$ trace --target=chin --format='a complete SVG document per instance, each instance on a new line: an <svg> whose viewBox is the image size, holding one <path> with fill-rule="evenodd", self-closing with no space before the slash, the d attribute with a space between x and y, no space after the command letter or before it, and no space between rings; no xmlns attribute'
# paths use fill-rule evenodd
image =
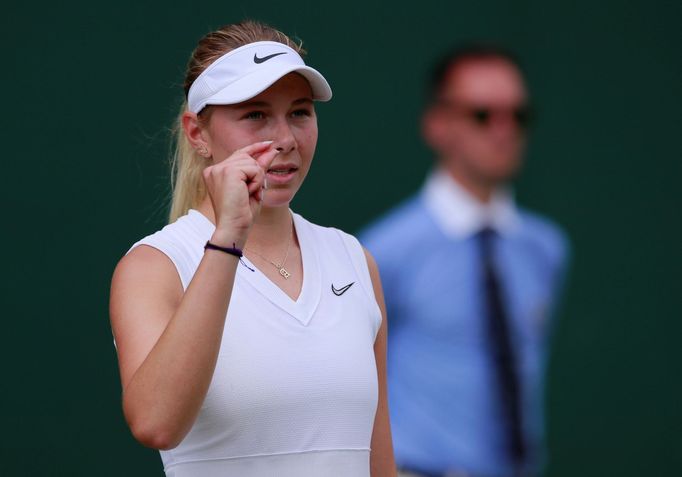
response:
<svg viewBox="0 0 682 477"><path fill-rule="evenodd" d="M485 176L492 180L504 182L513 178L517 173L520 167L520 161L516 160L511 160L506 158L502 160L490 161L482 171L480 172Z"/></svg>
<svg viewBox="0 0 682 477"><path fill-rule="evenodd" d="M266 191L262 206L265 208L288 208L295 195L288 190L276 189L271 189Z"/></svg>

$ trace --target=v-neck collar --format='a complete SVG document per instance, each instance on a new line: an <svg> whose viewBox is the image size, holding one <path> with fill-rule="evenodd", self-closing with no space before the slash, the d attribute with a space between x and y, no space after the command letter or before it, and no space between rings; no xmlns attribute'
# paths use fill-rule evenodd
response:
<svg viewBox="0 0 682 477"><path fill-rule="evenodd" d="M237 277L247 282L273 304L277 306L294 318L304 326L308 326L321 298L321 284L319 258L311 236L310 225L304 218L297 214L292 212L293 222L298 239L301 251L303 271L303 283L298 297L295 301L266 276L245 256L241 258L249 267L249 269L240 265L237 270ZM197 212L214 230L215 226L200 212L193 210L189 212Z"/></svg>

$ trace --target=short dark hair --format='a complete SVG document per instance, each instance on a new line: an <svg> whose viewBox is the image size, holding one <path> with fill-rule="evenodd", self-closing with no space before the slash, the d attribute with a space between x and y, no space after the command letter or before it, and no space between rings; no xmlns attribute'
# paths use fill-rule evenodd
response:
<svg viewBox="0 0 682 477"><path fill-rule="evenodd" d="M498 59L504 60L510 63L519 69L523 75L523 69L517 56L510 51L497 45L480 43L469 43L452 48L439 58L432 69L426 92L426 101L430 104L436 101L443 87L449 72L454 68L468 61L475 60Z"/></svg>

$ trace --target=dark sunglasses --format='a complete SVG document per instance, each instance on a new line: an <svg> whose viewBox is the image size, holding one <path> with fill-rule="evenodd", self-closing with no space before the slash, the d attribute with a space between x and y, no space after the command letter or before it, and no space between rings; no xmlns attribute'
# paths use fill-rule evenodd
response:
<svg viewBox="0 0 682 477"><path fill-rule="evenodd" d="M525 105L514 108L496 108L480 106L465 106L451 103L451 102L442 101L439 105L451 111L465 116L475 124L481 127L489 127L492 122L495 118L511 118L518 127L525 129L529 126L533 118L532 112L529 106Z"/></svg>

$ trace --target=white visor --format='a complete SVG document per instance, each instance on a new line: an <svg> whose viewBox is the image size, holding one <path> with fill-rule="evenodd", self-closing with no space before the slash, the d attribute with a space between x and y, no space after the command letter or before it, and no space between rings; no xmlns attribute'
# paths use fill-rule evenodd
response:
<svg viewBox="0 0 682 477"><path fill-rule="evenodd" d="M288 73L297 72L307 79L311 87L314 100L327 101L332 97L331 88L323 76L313 68L306 66L303 60L295 50L279 42L262 41L248 44L231 51L216 60L198 76L190 88L188 95L188 110L198 114L206 105L221 105L236 104L252 98L265 90Z"/></svg>

